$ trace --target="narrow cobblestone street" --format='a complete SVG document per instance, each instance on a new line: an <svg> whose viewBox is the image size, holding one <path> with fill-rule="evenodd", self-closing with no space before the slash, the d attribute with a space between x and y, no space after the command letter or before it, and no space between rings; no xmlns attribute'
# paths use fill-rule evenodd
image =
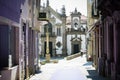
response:
<svg viewBox="0 0 120 80"><path fill-rule="evenodd" d="M120 80L120 22L120 0L0 0L0 80Z"/></svg>
<svg viewBox="0 0 120 80"><path fill-rule="evenodd" d="M109 80L111 79L107 79L99 76L95 70L95 69L96 68L92 67L92 63L91 62L87 62L86 59L85 55L82 57L78 57L74 59L66 61L68 60L64 59L59 60L59 63L55 64L56 63L49 63L41 66L41 72L37 74L36 74L29 79L32 80Z"/></svg>

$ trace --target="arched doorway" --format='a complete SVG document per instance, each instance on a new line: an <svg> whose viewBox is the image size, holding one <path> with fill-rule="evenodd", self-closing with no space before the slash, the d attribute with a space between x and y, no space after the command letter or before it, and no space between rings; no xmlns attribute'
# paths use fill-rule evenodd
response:
<svg viewBox="0 0 120 80"><path fill-rule="evenodd" d="M75 37L76 38L72 38L71 42L72 48L71 47L72 51L72 54L76 54L76 53L80 52L81 48L81 40L82 42L81 38Z"/></svg>

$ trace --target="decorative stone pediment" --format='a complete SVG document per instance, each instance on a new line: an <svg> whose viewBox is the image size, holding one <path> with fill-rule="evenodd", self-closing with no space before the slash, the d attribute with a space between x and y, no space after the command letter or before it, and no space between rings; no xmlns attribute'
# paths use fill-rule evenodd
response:
<svg viewBox="0 0 120 80"><path fill-rule="evenodd" d="M61 26L63 24L59 23L54 24L57 26Z"/></svg>
<svg viewBox="0 0 120 80"><path fill-rule="evenodd" d="M82 41L81 38L80 38L74 37L76 38L72 38L71 41L73 41L76 42L74 41L81 42Z"/></svg>

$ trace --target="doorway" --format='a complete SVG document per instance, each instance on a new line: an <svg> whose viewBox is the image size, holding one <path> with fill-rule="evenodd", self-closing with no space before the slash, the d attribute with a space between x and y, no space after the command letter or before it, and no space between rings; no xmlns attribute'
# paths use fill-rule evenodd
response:
<svg viewBox="0 0 120 80"><path fill-rule="evenodd" d="M79 44L74 44L73 47L73 54L80 52L79 51Z"/></svg>

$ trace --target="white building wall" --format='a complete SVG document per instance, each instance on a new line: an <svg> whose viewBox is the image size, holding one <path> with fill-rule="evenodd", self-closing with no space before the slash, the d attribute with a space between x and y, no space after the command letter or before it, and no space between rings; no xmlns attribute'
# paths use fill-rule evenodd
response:
<svg viewBox="0 0 120 80"><path fill-rule="evenodd" d="M72 51L71 46L71 35L67 35L67 54L70 55L71 55L71 49Z"/></svg>
<svg viewBox="0 0 120 80"><path fill-rule="evenodd" d="M62 54L63 43L62 45L63 41L62 43L62 36L58 36L56 38L56 40L55 45L58 41L59 42L61 43L61 47L57 47L57 44L56 46L56 50L57 48L56 53L57 54ZM56 23L62 24L62 21L58 19L58 18L53 15L54 16L56 20L55 24L58 24ZM57 27L59 26L55 26L55 30L56 36L57 34ZM62 30L62 25L61 27L61 32ZM61 34L62 35L62 31Z"/></svg>
<svg viewBox="0 0 120 80"><path fill-rule="evenodd" d="M71 35L67 35L67 51L68 55L71 55L72 51L71 38L74 38L75 36L75 34ZM81 47L80 51L84 52L85 50L86 52L86 44L85 39L85 35L77 35L78 38L82 37L81 38L82 42L81 40Z"/></svg>
<svg viewBox="0 0 120 80"><path fill-rule="evenodd" d="M86 35L81 35L82 41L81 51L84 51L82 52L86 51ZM82 24L83 28L87 29L86 25L87 26L86 24Z"/></svg>
<svg viewBox="0 0 120 80"><path fill-rule="evenodd" d="M87 51L86 50L86 41L85 43L86 39L85 41L85 35L81 35L82 42L81 43L81 52Z"/></svg>
<svg viewBox="0 0 120 80"><path fill-rule="evenodd" d="M58 47L56 46L57 50L56 50L56 54L62 54L62 46L61 47ZM62 37L60 37L59 36L56 38L56 44L57 42L61 42L62 43ZM63 45L63 44L62 44Z"/></svg>
<svg viewBox="0 0 120 80"><path fill-rule="evenodd" d="M86 24L82 24L83 28L87 29L86 28Z"/></svg>

